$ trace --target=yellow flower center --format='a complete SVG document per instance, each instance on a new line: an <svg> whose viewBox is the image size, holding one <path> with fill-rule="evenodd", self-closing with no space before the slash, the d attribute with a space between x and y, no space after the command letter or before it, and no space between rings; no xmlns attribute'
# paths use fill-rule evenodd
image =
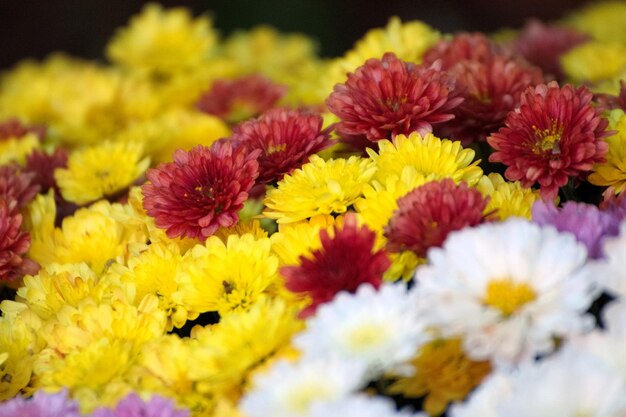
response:
<svg viewBox="0 0 626 417"><path fill-rule="evenodd" d="M386 339L386 332L379 326L371 324L356 328L348 334L346 340L349 347L353 352L363 352L380 345L380 343Z"/></svg>
<svg viewBox="0 0 626 417"><path fill-rule="evenodd" d="M515 282L510 279L502 279L498 280L490 281L487 286L486 295L484 299L484 303L489 306L499 310L505 316L509 316L520 309L524 305L536 299L536 294L532 287L525 283L519 283Z"/></svg>
<svg viewBox="0 0 626 417"><path fill-rule="evenodd" d="M563 127L560 127L557 120L553 120L550 127L546 129L540 129L536 126L533 125L532 128L535 134L536 142L533 143L532 148L533 153L538 155L548 152L554 155L560 155L561 152L560 147L560 141L562 137Z"/></svg>
<svg viewBox="0 0 626 417"><path fill-rule="evenodd" d="M328 386L320 382L322 381L312 381L307 384L299 387L290 393L288 400L288 406L290 410L299 413L305 412L313 400L322 400L330 398L332 395Z"/></svg>

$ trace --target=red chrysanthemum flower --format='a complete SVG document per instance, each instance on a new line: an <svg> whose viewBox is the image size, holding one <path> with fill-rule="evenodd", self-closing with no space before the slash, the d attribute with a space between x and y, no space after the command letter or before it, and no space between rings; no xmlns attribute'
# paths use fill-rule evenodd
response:
<svg viewBox="0 0 626 417"><path fill-rule="evenodd" d="M626 111L626 80L620 80L620 91L617 96L610 94L602 93L598 93L594 95L594 101L597 103L596 108L601 112L616 109L621 109Z"/></svg>
<svg viewBox="0 0 626 417"><path fill-rule="evenodd" d="M33 183L34 174L27 172L22 172L18 165L6 165L0 166L0 200L4 201L11 212L15 212L26 206L35 196L39 190L39 186Z"/></svg>
<svg viewBox="0 0 626 417"><path fill-rule="evenodd" d="M11 208L5 199L0 198L0 281L6 281L15 280L26 274L35 274L38 269L38 265L34 262L24 257L30 246L30 236L25 231L21 230L22 220L22 215Z"/></svg>
<svg viewBox="0 0 626 417"><path fill-rule="evenodd" d="M456 35L451 40L442 40L425 52L422 61L423 65L431 65L439 60L441 67L444 71L448 70L458 63L467 60L478 62L485 62L490 61L496 54L500 54L504 51L483 34L479 33L461 33Z"/></svg>
<svg viewBox="0 0 626 417"><path fill-rule="evenodd" d="M300 256L300 266L286 266L281 269L281 273L285 278L285 287L292 292L309 296L312 302L301 314L305 317L314 313L319 305L331 301L338 292L345 291L354 293L361 284L368 283L377 288L382 284L382 275L390 265L390 261L385 251L374 249L376 234L365 226L359 227L355 216L348 214L342 228L334 226L334 237L325 230L320 231L321 248L313 252L309 258Z"/></svg>
<svg viewBox="0 0 626 417"><path fill-rule="evenodd" d="M67 168L68 154L66 150L61 148L56 148L52 154L37 149L27 156L26 165L25 170L33 174L33 183L40 185L42 193L46 193L50 188L57 189L57 185L54 176L55 169L60 168Z"/></svg>
<svg viewBox="0 0 626 417"><path fill-rule="evenodd" d="M541 68L545 73L559 80L563 79L564 75L560 62L560 57L565 53L574 47L588 40L588 36L573 29L560 26L550 25L546 25L539 20L533 19L528 22L511 45L511 49L516 53L522 56L531 63Z"/></svg>
<svg viewBox="0 0 626 417"><path fill-rule="evenodd" d="M272 109L265 113L259 118L242 123L235 128L231 138L235 145L243 145L252 150L259 150L259 175L257 179L257 183L263 184L278 180L295 169L299 168L308 161L309 156L324 149L332 144L328 130L322 131L323 118L319 115L303 110Z"/></svg>
<svg viewBox="0 0 626 417"><path fill-rule="evenodd" d="M29 133L35 133L41 140L45 135L45 128L41 126L27 126L23 124L17 119L9 119L0 123L0 139L19 138L24 136Z"/></svg>
<svg viewBox="0 0 626 417"><path fill-rule="evenodd" d="M509 113L505 122L505 126L486 140L495 150L488 159L493 162L500 162L507 166L505 174L509 180L518 180L527 188L538 182L543 198L555 198L559 188L567 183L569 178L577 178L585 176L595 163L602 162L609 145L602 139L611 133L606 131L608 123L591 104L592 94L586 87L576 88L568 84L560 89L556 81L527 89L522 95L519 110Z"/></svg>
<svg viewBox="0 0 626 417"><path fill-rule="evenodd" d="M258 174L257 151L250 151L243 147L234 148L229 141L218 141L209 148L200 145L187 152L181 149L175 151L173 162L159 165L156 169L149 169L146 176L150 182L142 186L144 198L143 204L147 213L154 218L157 226L166 230L169 237L174 238L182 236L204 240L220 227L230 227L238 221L237 211L241 209Z"/></svg>
<svg viewBox="0 0 626 417"><path fill-rule="evenodd" d="M485 221L486 217L483 213L489 201L477 190L469 187L464 183L457 185L450 178L439 181L433 181L416 188L398 200L398 208L394 213L385 229L384 233L387 240L387 249L391 252L412 251L420 257L426 257L427 250L432 247L440 247L451 232L465 228L475 226Z"/></svg>
<svg viewBox="0 0 626 417"><path fill-rule="evenodd" d="M337 84L326 102L330 111L339 117L341 121L337 124L336 129L340 134L351 135L364 135L370 140L390 139L399 134L408 134L415 131L423 135L432 131L432 125L450 120L454 117L451 112L463 99L456 93L454 80L436 65L430 67L420 66L399 60L393 53L386 53L382 59L370 59L353 73L348 74L348 80L343 84Z"/></svg>
<svg viewBox="0 0 626 417"><path fill-rule="evenodd" d="M232 123L238 122L258 115L271 108L283 97L287 90L285 86L279 85L260 75L255 74L233 80L216 80L212 86L211 90L201 96L196 105L199 110L219 117Z"/></svg>
<svg viewBox="0 0 626 417"><path fill-rule="evenodd" d="M521 94L527 87L537 85L544 82L541 71L523 61L496 54L492 59L484 61L472 60L461 61L452 67L449 71L456 79L464 101L452 111L456 118L441 126L438 135L463 141L464 146L476 141L485 141L487 136L502 127L507 114L515 109L519 104Z"/></svg>

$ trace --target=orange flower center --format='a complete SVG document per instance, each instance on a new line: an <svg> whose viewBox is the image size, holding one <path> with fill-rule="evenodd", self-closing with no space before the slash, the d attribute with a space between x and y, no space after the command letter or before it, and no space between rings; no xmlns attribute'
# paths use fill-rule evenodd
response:
<svg viewBox="0 0 626 417"><path fill-rule="evenodd" d="M485 304L498 310L506 317L510 316L526 304L536 299L536 294L532 287L525 283L519 283L509 279L499 279L488 282L486 294L483 300Z"/></svg>
<svg viewBox="0 0 626 417"><path fill-rule="evenodd" d="M534 125L532 126L535 136L535 141L532 146L532 152L538 155L548 153L552 155L560 155L561 151L560 146L560 142L562 138L563 127L558 125L558 121L553 119L550 128L540 129Z"/></svg>

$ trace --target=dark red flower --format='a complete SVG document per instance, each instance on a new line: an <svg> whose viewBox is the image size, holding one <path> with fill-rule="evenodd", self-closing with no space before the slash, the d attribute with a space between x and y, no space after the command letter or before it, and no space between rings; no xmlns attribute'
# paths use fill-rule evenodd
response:
<svg viewBox="0 0 626 417"><path fill-rule="evenodd" d="M57 189L54 173L55 169L67 167L68 154L66 150L61 148L56 148L52 154L37 149L27 156L26 165L26 171L33 173L33 183L40 185L42 193L46 193L51 188Z"/></svg>
<svg viewBox="0 0 626 417"><path fill-rule="evenodd" d="M15 138L20 138L24 136L29 133L35 133L41 140L45 135L45 128L41 126L27 126L23 124L17 119L8 119L0 123L0 140L4 139Z"/></svg>
<svg viewBox="0 0 626 417"><path fill-rule="evenodd" d="M25 231L21 230L22 220L22 215L18 212L12 210L5 199L0 198L0 281L6 281L15 280L26 274L35 274L38 269L38 265L34 262L24 257L30 246L30 236Z"/></svg>
<svg viewBox="0 0 626 417"><path fill-rule="evenodd" d="M464 183L457 185L450 178L439 181L433 181L416 188L398 200L398 208L394 213L384 231L385 236L388 240L387 249L391 252L412 251L420 257L426 257L427 250L432 247L440 247L451 232L465 228L475 226L485 221L484 210L488 202L478 190L469 187Z"/></svg>
<svg viewBox="0 0 626 417"><path fill-rule="evenodd" d="M318 152L331 145L328 130L322 131L323 118L319 115L305 110L272 109L263 114L260 118L241 123L235 128L231 137L234 144L243 145L252 150L259 150L259 174L257 182L262 184L278 180L295 169L299 168L308 161L309 156Z"/></svg>
<svg viewBox="0 0 626 417"><path fill-rule="evenodd" d="M595 94L594 99L597 104L596 108L600 111L604 111L608 110L619 109L626 111L626 80L620 80L620 91L617 96L605 93L599 93Z"/></svg>
<svg viewBox="0 0 626 417"><path fill-rule="evenodd" d="M455 35L451 40L442 40L425 52L422 61L423 65L431 65L439 60L442 70L447 71L459 62L468 60L478 62L485 62L489 61L497 54L502 54L504 51L483 34L479 33L462 33Z"/></svg>
<svg viewBox="0 0 626 417"><path fill-rule="evenodd" d="M415 131L423 135L432 131L432 125L450 120L454 117L451 112L463 99L456 93L454 80L436 65L430 67L420 66L399 60L393 53L386 53L382 59L370 59L353 73L348 74L348 80L343 84L337 84L326 102L330 111L339 117L341 121L337 124L336 129L341 135L365 135L370 141L377 141L385 138L389 139L399 134L408 134Z"/></svg>
<svg viewBox="0 0 626 417"><path fill-rule="evenodd" d="M0 166L0 200L4 201L11 212L18 211L26 206L35 196L39 190L39 186L33 183L34 174L27 172L22 172L18 165L11 164Z"/></svg>
<svg viewBox="0 0 626 417"><path fill-rule="evenodd" d="M571 28L553 25L547 25L536 19L529 20L511 45L511 49L516 53L522 56L531 63L541 68L543 72L550 75L558 80L562 80L564 76L560 62L560 57L575 46L587 41L589 37Z"/></svg>
<svg viewBox="0 0 626 417"><path fill-rule="evenodd" d="M286 266L281 269L281 273L285 278L285 285L288 290L295 293L308 295L313 302L301 313L305 317L314 313L320 304L331 301L338 292L345 291L354 293L361 284L368 283L377 288L382 284L382 275L391 264L385 251L374 249L376 234L365 226L359 227L355 216L350 214L345 217L344 227L334 226L334 237L325 230L320 231L321 248L313 252L310 257L300 256L300 266Z"/></svg>
<svg viewBox="0 0 626 417"><path fill-rule="evenodd" d="M465 60L458 63L449 70L450 74L454 76L464 101L452 111L456 117L441 126L439 135L462 141L465 146L476 141L485 141L487 136L502 127L507 114L519 105L521 93L528 87L540 84L544 82L541 71L521 60L511 58L501 55L495 55L489 60L484 61L472 60Z"/></svg>
<svg viewBox="0 0 626 417"><path fill-rule="evenodd" d="M241 209L258 174L258 164L256 160L260 151L249 151L244 147L233 148L232 143L225 141L218 141L210 147L198 146L188 151L180 149L175 152L173 162L159 165L156 169L149 169L146 176L150 182L143 185L142 190L144 197L143 203L147 213L154 218L157 226L166 230L169 237L173 238L182 236L196 238L203 240L214 233L219 227L230 227L238 221L237 211Z"/></svg>
<svg viewBox="0 0 626 417"><path fill-rule="evenodd" d="M611 133L606 131L608 123L591 104L592 94L586 87L576 88L568 84L560 89L556 81L527 89L522 95L519 109L509 113L505 122L505 126L486 140L495 150L488 159L493 162L500 162L507 166L505 174L509 180L518 180L527 188L539 182L542 197L550 199L556 196L560 187L566 184L570 178L584 177L591 170L594 163L602 162L609 146L603 139Z"/></svg>
<svg viewBox="0 0 626 417"><path fill-rule="evenodd" d="M232 80L216 80L212 86L211 90L201 96L196 105L198 109L206 113L214 115L233 123L257 116L275 105L286 92L286 87L279 85L260 75L256 74Z"/></svg>

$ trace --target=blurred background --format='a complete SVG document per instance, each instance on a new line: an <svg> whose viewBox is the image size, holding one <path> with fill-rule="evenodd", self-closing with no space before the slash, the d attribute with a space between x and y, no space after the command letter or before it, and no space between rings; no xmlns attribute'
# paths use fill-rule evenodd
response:
<svg viewBox="0 0 626 417"><path fill-rule="evenodd" d="M420 19L443 32L452 32L461 30L490 32L505 27L518 28L530 17L537 17L543 20L553 20L589 1L583 0L534 0L514 1L492 0L387 0L381 1L347 0L164 0L159 2L165 6L186 6L198 14L207 12L213 16L215 26L224 36L237 29L245 29L264 23L272 25L285 32L304 32L318 41L320 54L328 57L341 55L370 28L384 26L390 16L397 15L404 20ZM7 68L23 58L42 58L54 51L64 51L80 57L101 59L105 44L116 28L125 24L131 16L139 11L148 2L135 0L0 0L0 38L3 42L0 51L0 68Z"/></svg>

